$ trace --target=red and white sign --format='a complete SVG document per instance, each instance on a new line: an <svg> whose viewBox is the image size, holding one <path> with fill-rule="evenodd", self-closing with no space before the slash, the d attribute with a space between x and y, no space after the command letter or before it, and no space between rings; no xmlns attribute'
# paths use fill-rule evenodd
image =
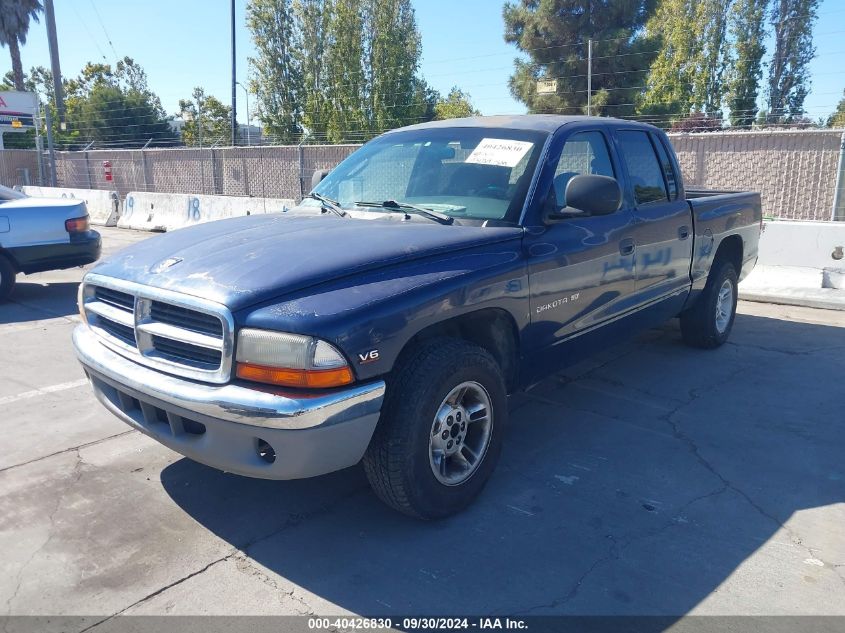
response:
<svg viewBox="0 0 845 633"><path fill-rule="evenodd" d="M38 98L35 92L20 92L10 91L8 92L0 92L0 128L4 131L20 131L34 127L34 120L38 107Z"/></svg>

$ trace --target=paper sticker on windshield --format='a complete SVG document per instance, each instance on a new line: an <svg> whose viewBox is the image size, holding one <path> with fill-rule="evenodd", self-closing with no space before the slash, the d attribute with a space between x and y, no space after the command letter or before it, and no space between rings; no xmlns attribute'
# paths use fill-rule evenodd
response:
<svg viewBox="0 0 845 633"><path fill-rule="evenodd" d="M469 163L510 167L515 167L533 145L531 142L490 138L484 138L464 162Z"/></svg>

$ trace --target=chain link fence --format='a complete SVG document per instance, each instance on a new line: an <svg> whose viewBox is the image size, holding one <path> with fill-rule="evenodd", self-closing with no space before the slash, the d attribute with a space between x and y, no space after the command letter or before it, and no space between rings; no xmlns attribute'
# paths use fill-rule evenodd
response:
<svg viewBox="0 0 845 633"><path fill-rule="evenodd" d="M299 145L195 149L191 148L131 150L94 150L79 152L56 152L57 185L63 187L116 190L122 197L131 191L287 198L300 199L309 189L314 170L332 168L356 149L359 145ZM841 129L785 131L727 132L696 134L670 134L688 186L694 188L761 191L765 216L784 219L815 220L845 219L845 180ZM37 152L28 150L2 150L0 154L0 183L7 185L40 184ZM109 167L114 180L106 181L106 163ZM45 154L43 173L47 173L48 158Z"/></svg>

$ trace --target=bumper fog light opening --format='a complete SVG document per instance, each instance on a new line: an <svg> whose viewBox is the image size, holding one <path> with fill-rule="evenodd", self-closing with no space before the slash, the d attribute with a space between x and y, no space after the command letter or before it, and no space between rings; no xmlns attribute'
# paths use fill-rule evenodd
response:
<svg viewBox="0 0 845 633"><path fill-rule="evenodd" d="M260 438L256 438L256 450L258 457L266 463L271 464L275 462L276 456L275 450L273 448L268 442Z"/></svg>

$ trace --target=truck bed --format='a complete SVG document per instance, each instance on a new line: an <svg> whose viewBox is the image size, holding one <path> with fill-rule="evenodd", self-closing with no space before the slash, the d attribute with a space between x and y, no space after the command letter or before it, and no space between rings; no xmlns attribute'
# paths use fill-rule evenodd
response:
<svg viewBox="0 0 845 633"><path fill-rule="evenodd" d="M686 189L685 196L692 211L695 240L691 272L693 291L702 289L710 270L714 255L724 239L730 236L737 236L741 241L741 260L740 269L736 271L741 281L752 271L758 255L758 246L762 222L762 211L761 198L759 192L741 192L718 190Z"/></svg>

